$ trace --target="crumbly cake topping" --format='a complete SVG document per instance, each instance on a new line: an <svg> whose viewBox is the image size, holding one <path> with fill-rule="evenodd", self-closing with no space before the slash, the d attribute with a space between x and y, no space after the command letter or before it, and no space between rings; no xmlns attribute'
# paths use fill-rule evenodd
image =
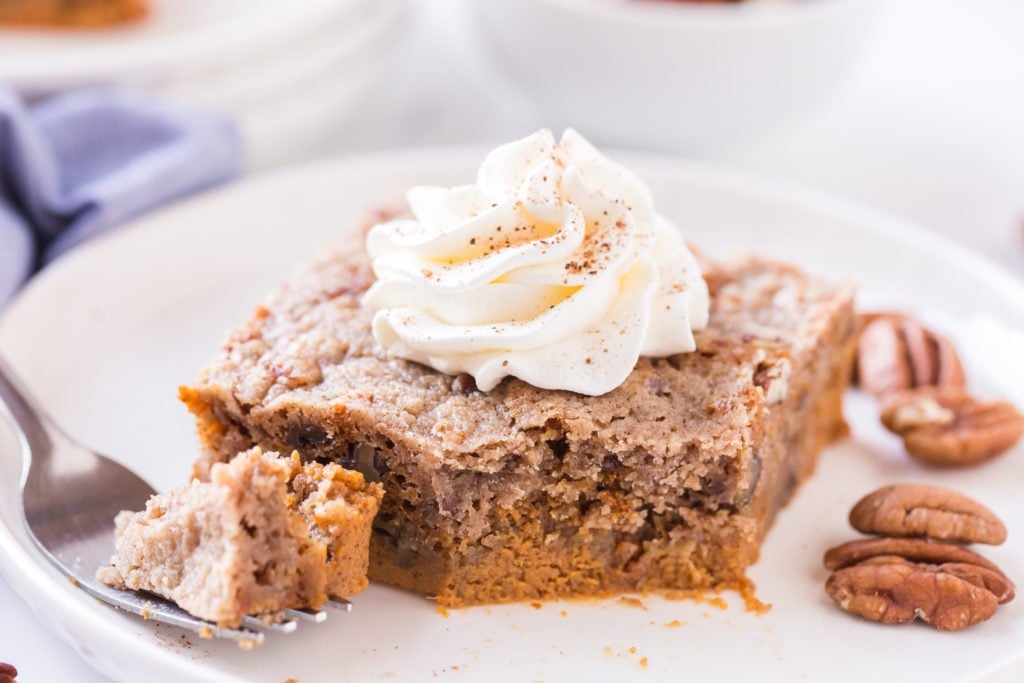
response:
<svg viewBox="0 0 1024 683"><path fill-rule="evenodd" d="M525 458L553 432L579 436L594 434L662 457L685 450L688 444L712 452L737 452L749 439L749 425L764 405L764 391L750 380L785 360L790 349L813 341L832 310L849 304L849 296L835 296L834 288L774 264L751 260L738 265L744 274L741 282L730 281L709 267L706 274L714 296L708 329L696 335L697 352L660 359L641 358L623 384L601 397L540 389L510 377L488 393L476 391L470 377L450 377L414 363L387 357L370 334L371 314L359 301L374 279L365 253L351 248L317 262L299 273L258 311L256 318L231 334L219 358L203 370L196 384L214 390L230 411L254 411L254 417L280 415L311 423L309 434L295 434L295 448L332 438L303 416L315 411L333 411L337 419L367 433L378 427L405 441L400 446L467 467L493 471L502 468L505 454L516 453Z"/></svg>

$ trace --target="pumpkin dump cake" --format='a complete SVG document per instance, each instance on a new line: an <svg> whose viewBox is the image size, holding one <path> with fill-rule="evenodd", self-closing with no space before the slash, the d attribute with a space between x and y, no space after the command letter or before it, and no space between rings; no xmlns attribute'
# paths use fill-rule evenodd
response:
<svg viewBox="0 0 1024 683"><path fill-rule="evenodd" d="M197 418L204 454L194 468L200 480L215 476L219 462L255 444L359 470L386 489L370 543L370 578L419 591L447 606L642 591L696 589L739 584L776 514L812 470L821 448L845 432L840 403L850 375L855 327L850 293L781 264L750 258L728 263L697 263L674 228L650 209L650 195L636 177L608 161L571 131L557 144L547 131L497 149L484 161L476 186L416 189L408 195L413 216L373 227L365 245L346 244L297 273L257 309L256 317L230 334L221 352L180 395Z"/></svg>
<svg viewBox="0 0 1024 683"><path fill-rule="evenodd" d="M329 596L350 596L365 589L371 523L382 494L379 484L367 484L359 473L348 471L335 464L302 463L297 453L288 458L254 448L210 469L208 482L193 481L166 494L152 497L142 513L122 512L117 519L117 549L110 566L99 571L101 581L120 587L149 591L169 598L194 615L228 626L237 626L245 614L271 614L289 608L319 607Z"/></svg>

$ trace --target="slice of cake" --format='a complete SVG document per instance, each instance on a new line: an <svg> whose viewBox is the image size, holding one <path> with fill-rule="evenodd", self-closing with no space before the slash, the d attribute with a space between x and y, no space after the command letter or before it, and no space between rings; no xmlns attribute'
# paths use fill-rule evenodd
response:
<svg viewBox="0 0 1024 683"><path fill-rule="evenodd" d="M285 285L249 323L230 335L222 353L181 396L198 418L206 456L196 465L201 477L237 450L258 443L277 449L297 448L318 460L342 463L382 482L386 493L374 525L369 576L437 597L445 605L605 594L638 590L679 590L736 583L758 555L759 545L777 511L811 472L820 449L846 432L840 409L852 358L855 324L850 295L780 264L756 261L706 269L712 293L710 325L697 335L697 353L640 360L622 386L600 397L539 389L511 378L485 394L468 375L451 377L410 362L384 358L370 331L371 314L359 301L374 277L365 254L355 253L322 260Z"/></svg>
<svg viewBox="0 0 1024 683"><path fill-rule="evenodd" d="M122 24L141 19L147 12L147 6L143 0L0 0L0 25L5 24L41 27L76 28L97 28Z"/></svg>
<svg viewBox="0 0 1024 683"><path fill-rule="evenodd" d="M606 162L576 137L557 143L541 133L489 155L476 186L409 193L413 219L373 228L366 246L350 244L299 272L258 309L254 319L231 334L221 352L180 395L197 418L205 455L195 466L202 479L234 452L258 444L357 469L386 488L371 540L370 578L416 590L448 606L638 591L672 591L736 585L741 582L777 512L811 471L822 448L845 432L840 403L850 375L855 328L851 293L777 263L748 258L729 265L703 264L703 281L677 232L667 234L637 178Z"/></svg>
<svg viewBox="0 0 1024 683"><path fill-rule="evenodd" d="M255 447L211 468L207 482L194 481L165 494L152 497L143 512L121 512L116 521L116 553L110 566L99 571L99 579L114 586L152 592L172 600L196 616L228 626L237 626L244 615L272 614L288 608L317 608L330 596L350 596L365 589L371 522L377 511L382 492L379 484L367 484L362 475L334 464L302 463L297 453L285 458Z"/></svg>

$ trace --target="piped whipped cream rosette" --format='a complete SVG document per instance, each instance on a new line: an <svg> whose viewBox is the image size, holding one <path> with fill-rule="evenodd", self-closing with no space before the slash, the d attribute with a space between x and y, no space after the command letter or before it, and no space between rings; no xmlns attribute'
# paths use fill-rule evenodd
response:
<svg viewBox="0 0 1024 683"><path fill-rule="evenodd" d="M489 391L508 375L538 387L598 395L611 391L628 376L640 356L664 356L695 350L693 331L707 326L709 294L693 254L688 250L679 230L654 210L649 189L636 175L606 158L571 128L558 143L547 129L493 150L480 167L476 184L450 188L418 186L407 193L412 216L374 226L367 236L367 248L377 280L364 299L374 312L373 333L388 355L422 363L447 374L470 373L480 390Z"/></svg>

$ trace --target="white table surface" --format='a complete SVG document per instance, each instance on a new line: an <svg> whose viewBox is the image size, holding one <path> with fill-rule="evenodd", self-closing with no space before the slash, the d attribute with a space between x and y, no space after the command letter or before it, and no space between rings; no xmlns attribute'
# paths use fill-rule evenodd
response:
<svg viewBox="0 0 1024 683"><path fill-rule="evenodd" d="M722 153L717 161L795 180L887 209L956 239L1024 277L1024 83L1024 2L1017 0L890 0L857 73L837 96L784 131L745 148ZM514 92L488 73L468 32L472 28L458 12L460 0L422 0L415 31L397 56L387 86L375 99L373 109L360 116L333 153L388 147L504 141L544 125L543 114L519 104ZM74 651L49 632L5 582L0 582L0 660L16 664L24 682L73 681L77 683L103 683L108 680L89 670ZM387 106L404 98L403 107Z"/></svg>

